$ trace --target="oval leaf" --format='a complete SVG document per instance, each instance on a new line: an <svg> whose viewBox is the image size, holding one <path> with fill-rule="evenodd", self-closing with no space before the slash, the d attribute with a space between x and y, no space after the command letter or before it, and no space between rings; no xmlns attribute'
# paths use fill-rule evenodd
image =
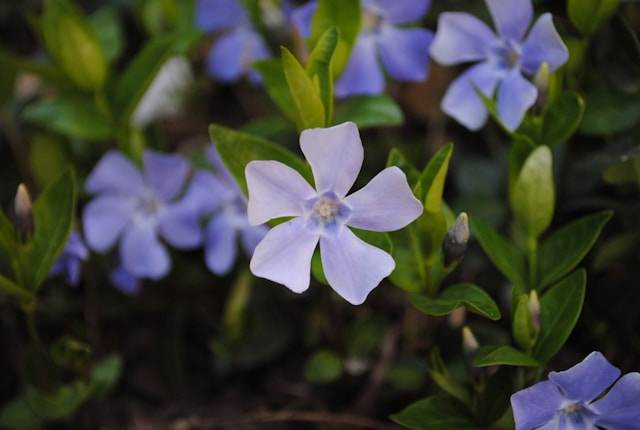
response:
<svg viewBox="0 0 640 430"><path fill-rule="evenodd" d="M415 294L410 296L410 300L414 306L427 315L442 316L447 315L460 306L465 306L468 310L472 312L493 320L498 320L501 316L499 308L490 296L486 292L476 285L468 283L460 283L447 288L438 298L432 298L427 296Z"/></svg>
<svg viewBox="0 0 640 430"><path fill-rule="evenodd" d="M513 366L536 367L540 366L540 363L525 353L508 345L503 345L499 346L482 346L476 353L473 363L474 367L483 367L501 365Z"/></svg>
<svg viewBox="0 0 640 430"><path fill-rule="evenodd" d="M455 401L441 396L432 396L414 403L408 406L398 413L390 416L391 420L403 426L412 430L475 430L478 428L473 424L472 419L467 410Z"/></svg>

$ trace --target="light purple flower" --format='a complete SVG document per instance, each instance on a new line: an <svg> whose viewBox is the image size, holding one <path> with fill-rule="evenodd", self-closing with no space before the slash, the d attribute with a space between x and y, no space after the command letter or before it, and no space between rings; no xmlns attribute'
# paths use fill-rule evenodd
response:
<svg viewBox="0 0 640 430"><path fill-rule="evenodd" d="M146 150L143 156L143 173L119 151L110 151L104 155L87 179L85 186L86 191L96 195L85 207L83 213L84 232L88 246L96 252L106 252L119 241L120 260L124 269L134 277L156 279L162 278L169 272L171 264L169 255L165 247L159 240L160 236L173 246L180 249L196 248L202 241L202 234L197 215L191 208L177 199L185 184L190 168L186 159L179 155L164 154Z"/></svg>
<svg viewBox="0 0 640 430"><path fill-rule="evenodd" d="M73 231L70 236L62 253L50 271L50 276L54 276L63 275L68 283L73 286L77 285L80 279L81 266L83 262L87 260L89 256L89 252L77 231Z"/></svg>
<svg viewBox="0 0 640 430"><path fill-rule="evenodd" d="M264 225L254 226L249 224L247 217L247 206L245 198L242 192L221 159L214 146L212 144L207 150L207 157L214 168L214 172L204 170L196 172L184 200L192 205L201 217L209 217L204 235L205 249L205 262L210 271L217 275L225 275L232 269L237 257L237 243L239 239L246 254L251 257L259 241L264 237L268 230Z"/></svg>
<svg viewBox="0 0 640 430"><path fill-rule="evenodd" d="M389 167L378 174L364 187L351 195L345 196L354 184L363 163L363 148L356 124L349 122L337 126L304 130L300 137L301 149L311 166L315 183L315 189L310 186L297 171L277 161L251 161L245 170L249 195L248 206L249 222L254 225L262 224L272 219L286 217L295 217L271 229L257 246L250 264L251 271L257 276L283 284L294 292L301 293L308 288L310 280L310 264L316 245L320 242L321 259L325 275L331 287L346 300L354 305L363 303L367 296L395 267L395 262L389 254L361 240L348 227L380 232L397 230L412 222L422 213L423 207L413 195L403 172L396 167Z"/></svg>
<svg viewBox="0 0 640 430"><path fill-rule="evenodd" d="M260 84L260 75L251 68L254 62L271 57L269 50L260 34L254 30L246 13L238 1L234 0L198 0L196 14L196 25L201 29L208 32L223 31L222 35L215 41L208 55L206 63L209 74L220 81L228 83L237 81L246 73L251 83Z"/></svg>
<svg viewBox="0 0 640 430"><path fill-rule="evenodd" d="M121 265L113 270L110 275L110 279L112 284L120 291L124 294L129 295L134 295L138 293L140 289L141 285L140 279L136 277L130 273Z"/></svg>
<svg viewBox="0 0 640 430"><path fill-rule="evenodd" d="M383 93L385 86L384 74L380 62L388 74L395 80L405 82L417 82L426 80L428 75L429 47L433 38L433 32L420 28L404 28L399 26L420 20L426 13L430 5L430 0L363 0L362 5L363 12L361 32L357 39L345 70L336 83L335 92L337 97L346 97L354 95L373 95ZM292 20L304 38L310 36L312 19L317 3L313 1L297 9L292 15Z"/></svg>
<svg viewBox="0 0 640 430"><path fill-rule="evenodd" d="M600 352L592 352L580 363L565 371L549 373L549 380L545 380L512 395L511 401L517 430L542 429L540 430L581 429L630 430L640 428L640 372L628 373L620 378L620 370L609 363ZM605 396L600 396L610 387Z"/></svg>
<svg viewBox="0 0 640 430"><path fill-rule="evenodd" d="M489 113L476 90L490 98L497 92L497 108L498 116L507 129L513 131L519 126L526 112L536 101L538 94L537 88L522 75L533 76L544 62L553 72L568 60L568 50L554 27L551 14L547 13L541 15L529 30L533 15L531 0L485 0L497 29L497 35L484 23L472 15L456 12L442 13L439 17L438 30L431 46L431 56L441 64L452 65L469 62L477 62L453 82L444 97L441 106L443 111L471 130L477 130L485 124Z"/></svg>

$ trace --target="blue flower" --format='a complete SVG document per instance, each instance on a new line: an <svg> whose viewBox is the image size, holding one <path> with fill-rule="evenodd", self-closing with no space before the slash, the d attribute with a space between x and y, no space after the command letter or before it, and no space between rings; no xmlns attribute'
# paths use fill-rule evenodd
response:
<svg viewBox="0 0 640 430"><path fill-rule="evenodd" d="M497 92L497 113L506 128L513 131L519 126L526 112L536 101L538 94L537 88L522 75L533 76L544 62L553 72L568 60L568 51L553 25L552 16L548 13L541 15L527 34L533 15L531 0L485 0L499 34L496 34L480 20L466 13L442 13L439 17L438 30L431 46L431 56L441 64L451 65L469 62L478 62L453 82L445 95L441 105L443 111L471 130L477 130L485 124L489 113L476 90L490 98Z"/></svg>
<svg viewBox="0 0 640 430"><path fill-rule="evenodd" d="M217 275L225 275L231 270L237 257L237 242L239 238L245 253L250 257L268 230L266 226L262 225L254 226L249 224L247 217L247 206L245 198L242 192L221 159L214 146L212 144L207 151L207 157L215 171L213 172L204 170L196 172L184 200L193 207L201 217L209 217L204 234L205 250L205 262L210 271Z"/></svg>
<svg viewBox="0 0 640 430"><path fill-rule="evenodd" d="M137 278L160 279L169 272L171 264L169 254L159 239L159 235L173 246L180 249L196 248L202 241L202 234L197 215L192 209L177 198L184 187L190 168L186 159L179 155L162 154L154 151L145 151L143 158L144 168L142 174L132 162L117 151L110 151L104 155L87 179L85 186L86 191L96 195L85 207L83 213L83 222L85 237L89 247L98 252L106 252L119 241L120 262L128 273Z"/></svg>
<svg viewBox="0 0 640 430"><path fill-rule="evenodd" d="M380 60L387 73L395 80L405 82L417 82L426 80L428 75L429 47L434 36L431 31L420 28L404 28L399 26L420 20L426 13L430 5L430 0L363 0L362 29L357 39L345 70L336 83L335 92L337 97L346 97L354 95L373 95L383 93L385 86L384 75L380 64ZM315 1L298 8L292 15L292 20L304 38L310 35L312 18L317 5Z"/></svg>
<svg viewBox="0 0 640 430"><path fill-rule="evenodd" d="M121 265L113 270L110 275L110 279L112 284L120 291L124 294L129 295L134 295L138 293L140 289L141 284L140 279L136 277L130 273Z"/></svg>
<svg viewBox="0 0 640 430"><path fill-rule="evenodd" d="M83 262L87 260L89 256L89 252L77 231L73 231L70 236L62 253L50 271L50 276L54 276L63 275L68 283L73 286L77 285L80 279L81 266Z"/></svg>
<svg viewBox="0 0 640 430"><path fill-rule="evenodd" d="M270 230L256 248L250 263L250 268L253 274L282 284L299 294L309 287L311 258L319 241L324 272L329 284L339 295L352 304L361 304L380 281L394 270L395 262L389 254L361 240L348 227L381 232L401 229L422 214L423 206L413 195L403 172L396 167L389 167L373 178L365 187L346 197L355 182L363 162L363 148L356 124L348 122L337 126L304 130L300 137L300 146L311 167L315 181L315 189L310 186L297 171L277 161L251 161L245 170L249 196L248 203L248 217L251 224L258 225L279 217L295 217Z"/></svg>
<svg viewBox="0 0 640 430"><path fill-rule="evenodd" d="M580 429L631 430L640 428L640 372L629 373L619 378L621 371L609 363L600 352L592 352L580 363L565 371L549 373L549 380L543 381L512 395L511 400L517 430L541 429L540 430Z"/></svg>
<svg viewBox="0 0 640 430"><path fill-rule="evenodd" d="M243 75L247 74L250 81L254 84L260 83L260 76L252 67L253 62L271 57L270 52L263 38L254 30L244 9L236 0L198 0L196 11L196 25L201 29L208 32L223 31L222 35L213 44L206 61L209 74L221 81L227 83L238 81Z"/></svg>

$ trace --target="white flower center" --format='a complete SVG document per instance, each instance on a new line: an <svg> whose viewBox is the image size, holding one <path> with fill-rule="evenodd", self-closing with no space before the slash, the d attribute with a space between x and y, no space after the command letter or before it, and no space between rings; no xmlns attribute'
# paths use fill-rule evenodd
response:
<svg viewBox="0 0 640 430"><path fill-rule="evenodd" d="M316 197L308 200L305 204L307 224L310 229L317 230L323 233L333 234L337 232L341 226L345 224L351 213L351 209L333 192L326 192Z"/></svg>
<svg viewBox="0 0 640 430"><path fill-rule="evenodd" d="M338 213L339 205L340 204L337 200L322 196L316 202L313 208L313 212L315 216L324 222L328 222L333 221Z"/></svg>

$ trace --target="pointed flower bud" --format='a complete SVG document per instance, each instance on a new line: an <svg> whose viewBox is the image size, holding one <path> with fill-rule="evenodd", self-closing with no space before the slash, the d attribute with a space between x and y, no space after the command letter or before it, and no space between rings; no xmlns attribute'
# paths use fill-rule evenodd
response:
<svg viewBox="0 0 640 430"><path fill-rule="evenodd" d="M18 186L14 201L14 208L15 224L19 235L25 238L30 236L33 230L32 202L27 187L22 183Z"/></svg>
<svg viewBox="0 0 640 430"><path fill-rule="evenodd" d="M462 330L463 350L465 354L470 355L479 349L479 344L475 336L472 331L468 326L464 326Z"/></svg>
<svg viewBox="0 0 640 430"><path fill-rule="evenodd" d="M532 334L535 338L539 332L540 328L540 303L538 295L536 290L532 290L529 296L528 308L531 319Z"/></svg>
<svg viewBox="0 0 640 430"><path fill-rule="evenodd" d="M464 256L470 235L468 216L464 211L458 217L456 221L447 234L443 242L443 249L445 264L445 266L450 266L452 263L459 262Z"/></svg>

